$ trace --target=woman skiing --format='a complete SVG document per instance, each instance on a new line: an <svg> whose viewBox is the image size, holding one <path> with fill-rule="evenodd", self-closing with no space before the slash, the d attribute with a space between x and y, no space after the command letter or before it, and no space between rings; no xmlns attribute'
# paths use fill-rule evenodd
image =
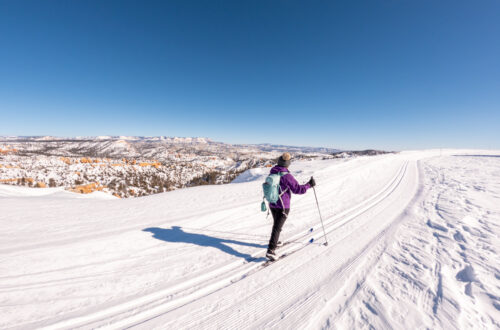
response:
<svg viewBox="0 0 500 330"><path fill-rule="evenodd" d="M291 161L291 157L289 153L285 153L279 157L277 165L271 169L270 174L282 173L280 180L280 190L281 198L275 203L269 203L274 222L266 256L268 258L273 261L277 260L278 256L276 255L275 250L278 244L279 237L282 227L286 220L290 210L290 205L291 193L298 194L303 194L310 188L315 186L315 182L312 176L309 182L303 185L300 185L288 170Z"/></svg>

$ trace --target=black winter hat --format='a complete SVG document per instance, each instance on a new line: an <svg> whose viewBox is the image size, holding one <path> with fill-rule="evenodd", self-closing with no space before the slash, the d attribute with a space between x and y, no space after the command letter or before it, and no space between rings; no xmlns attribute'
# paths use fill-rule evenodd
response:
<svg viewBox="0 0 500 330"><path fill-rule="evenodd" d="M291 155L288 153L286 152L278 158L278 166L285 167L289 167L289 166L291 162Z"/></svg>

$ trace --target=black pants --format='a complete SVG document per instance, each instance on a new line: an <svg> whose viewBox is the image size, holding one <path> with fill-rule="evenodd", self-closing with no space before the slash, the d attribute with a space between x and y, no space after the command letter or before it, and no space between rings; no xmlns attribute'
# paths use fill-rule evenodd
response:
<svg viewBox="0 0 500 330"><path fill-rule="evenodd" d="M286 220L289 213L290 209L280 209L270 208L273 218L274 222L271 235L270 242L269 240L268 250L274 251L277 245L277 244L281 230Z"/></svg>

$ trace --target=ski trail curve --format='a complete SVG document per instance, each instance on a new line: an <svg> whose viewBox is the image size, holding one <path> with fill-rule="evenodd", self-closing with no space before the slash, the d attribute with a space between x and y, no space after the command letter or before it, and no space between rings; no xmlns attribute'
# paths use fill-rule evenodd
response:
<svg viewBox="0 0 500 330"><path fill-rule="evenodd" d="M168 313L177 310L190 305L207 296L218 292L235 283L239 283L262 272L266 272L259 263L253 265L247 263L237 266L228 266L217 273L207 273L205 277L196 279L197 283L187 282L176 288L170 288L163 292L147 297L142 297L127 304L120 305L93 315L89 315L50 326L51 329L80 326L86 327L109 326L114 329L133 325L137 326L160 320L165 318L169 318ZM376 207L394 193L406 177L408 163L404 163L393 179L379 192L366 200L366 202L349 209L336 216L325 219L325 228L330 234L331 239L330 247L326 249L322 248L321 255L331 250L339 244L351 238L347 235L364 223L359 220L364 214L363 220L369 219ZM317 250L317 246L313 246L306 248L300 247L298 251L287 258L300 258L302 253L307 255L313 250ZM174 290L188 290L188 293L183 295L179 292L178 297L170 301L165 301L165 296L171 295L175 296ZM268 267L269 271L276 267L280 267L280 263ZM358 224L348 224L352 220L357 220ZM340 258L335 260L337 264L344 259ZM323 235L319 232L317 240ZM310 260L320 258L316 256ZM257 258L263 252L256 255ZM309 268L309 264L303 267ZM346 269L339 266L338 269ZM312 279L318 278L312 275Z"/></svg>

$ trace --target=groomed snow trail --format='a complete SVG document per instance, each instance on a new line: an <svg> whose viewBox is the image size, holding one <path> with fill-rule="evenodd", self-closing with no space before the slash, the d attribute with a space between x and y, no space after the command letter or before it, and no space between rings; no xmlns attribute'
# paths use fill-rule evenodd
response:
<svg viewBox="0 0 500 330"><path fill-rule="evenodd" d="M325 248L313 193L292 197L292 211L280 238L290 242L279 251L287 257L265 267L264 255L272 223L259 211L262 179L255 170L251 181L227 185L191 188L142 198L123 200L105 200L101 198L84 198L55 189L39 189L36 194L22 188L0 186L0 328L153 328L345 328L362 327L391 328L426 327L437 328L499 325L494 316L500 307L498 285L498 226L497 200L500 194L498 166L500 157L437 157L439 150L343 160L295 162L290 169L299 182L305 182L313 173L318 183L317 192L330 245ZM486 196L469 196L469 185L475 193L482 190ZM457 160L465 162L462 167L448 169ZM316 238L313 244L306 243L312 237ZM445 151L451 156L459 151ZM306 230L315 227L310 236Z"/></svg>
<svg viewBox="0 0 500 330"><path fill-rule="evenodd" d="M170 328L182 327L187 328L265 328L269 327L290 328L303 328L309 324L313 315L346 280L355 266L369 258L387 232L393 219L402 209L392 207L396 204L403 206L408 202L404 197L413 195L411 190L415 188L415 167L404 162L398 170L386 189L377 198L360 207L354 207L353 214L345 216L328 223L327 228L330 242L328 247L318 244L311 245L262 270L230 286L176 310L163 315L158 315L138 325L148 328L156 324ZM211 310L213 301L217 301L217 309ZM234 292L244 293L235 296ZM372 221L378 217L381 221ZM387 212L390 207L392 214Z"/></svg>

